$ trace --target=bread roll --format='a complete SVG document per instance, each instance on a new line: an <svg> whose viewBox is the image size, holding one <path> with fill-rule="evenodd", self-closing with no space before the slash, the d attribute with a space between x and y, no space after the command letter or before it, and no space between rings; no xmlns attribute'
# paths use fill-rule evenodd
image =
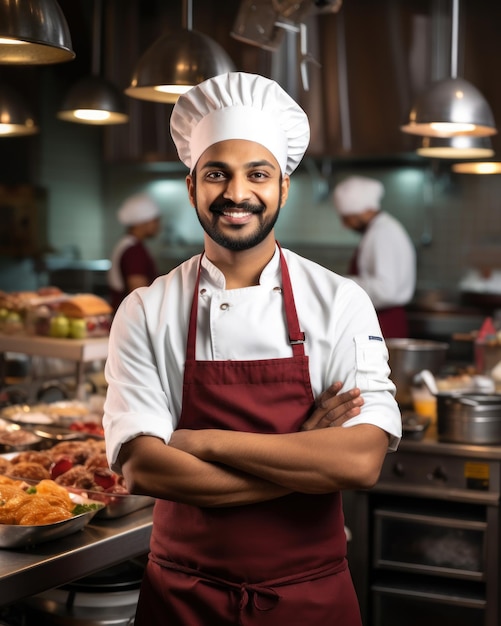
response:
<svg viewBox="0 0 501 626"><path fill-rule="evenodd" d="M109 315L112 311L112 307L102 298L93 294L78 294L60 303L59 307L59 311L68 317L83 318L98 315Z"/></svg>

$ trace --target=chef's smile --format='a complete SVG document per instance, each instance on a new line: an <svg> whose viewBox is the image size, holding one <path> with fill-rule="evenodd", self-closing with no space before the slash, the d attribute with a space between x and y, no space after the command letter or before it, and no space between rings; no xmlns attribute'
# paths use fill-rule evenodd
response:
<svg viewBox="0 0 501 626"><path fill-rule="evenodd" d="M234 226L242 226L250 222L253 216L262 213L265 207L258 205L233 206L228 206L228 202L223 205L213 204L210 208L211 213L214 215L224 223Z"/></svg>

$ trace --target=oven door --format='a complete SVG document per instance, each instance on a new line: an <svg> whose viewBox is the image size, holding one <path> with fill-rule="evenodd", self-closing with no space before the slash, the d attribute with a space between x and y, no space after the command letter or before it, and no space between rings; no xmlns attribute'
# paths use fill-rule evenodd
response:
<svg viewBox="0 0 501 626"><path fill-rule="evenodd" d="M459 626L468 626L484 623L486 606L486 562L487 530L486 507L463 503L445 502L416 498L397 505L380 501L374 509L373 546L373 576L371 584L372 624L376 626L424 626L442 626L445 622Z"/></svg>

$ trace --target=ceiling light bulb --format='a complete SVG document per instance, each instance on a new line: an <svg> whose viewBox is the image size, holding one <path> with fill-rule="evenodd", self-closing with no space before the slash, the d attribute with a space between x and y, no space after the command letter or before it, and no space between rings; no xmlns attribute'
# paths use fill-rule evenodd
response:
<svg viewBox="0 0 501 626"><path fill-rule="evenodd" d="M463 123L441 122L435 122L430 124L431 129L435 132L437 136L450 136L458 134L463 134L472 133L475 129L475 124Z"/></svg>
<svg viewBox="0 0 501 626"><path fill-rule="evenodd" d="M101 110L91 109L78 109L74 111L74 117L82 120L95 121L102 121L106 120L110 118L110 112Z"/></svg>
<svg viewBox="0 0 501 626"><path fill-rule="evenodd" d="M463 159L484 159L492 157L494 154L490 137L477 137L470 135L457 135L448 137L423 137L421 145L416 151L420 156L431 158L448 159L454 160Z"/></svg>
<svg viewBox="0 0 501 626"><path fill-rule="evenodd" d="M170 93L179 96L185 93L191 89L192 85L174 85L159 85L154 87L154 89L160 92L168 94Z"/></svg>
<svg viewBox="0 0 501 626"><path fill-rule="evenodd" d="M19 93L3 83L0 88L0 136L4 137L15 136L23 136L36 134L39 130L35 122L32 114L23 97Z"/></svg>
<svg viewBox="0 0 501 626"><path fill-rule="evenodd" d="M501 174L501 162L467 162L465 163L457 163L452 166L452 171L456 173L471 174Z"/></svg>
<svg viewBox="0 0 501 626"><path fill-rule="evenodd" d="M23 45L27 45L27 42L10 38L2 37L0 37L0 45L18 45L22 46Z"/></svg>

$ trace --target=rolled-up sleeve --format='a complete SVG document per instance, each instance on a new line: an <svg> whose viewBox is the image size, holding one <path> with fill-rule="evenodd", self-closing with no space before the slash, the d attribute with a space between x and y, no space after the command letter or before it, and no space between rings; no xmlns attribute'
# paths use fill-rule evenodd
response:
<svg viewBox="0 0 501 626"><path fill-rule="evenodd" d="M111 468L120 473L120 467L117 460L122 444L140 435L149 435L161 438L167 443L172 433L174 421L165 389L165 382L161 378L152 347L152 342L145 319L143 303L138 293L133 292L123 303L116 315L112 325L109 342L109 353L105 368L105 375L108 387L104 410L103 423L105 434L107 457Z"/></svg>

